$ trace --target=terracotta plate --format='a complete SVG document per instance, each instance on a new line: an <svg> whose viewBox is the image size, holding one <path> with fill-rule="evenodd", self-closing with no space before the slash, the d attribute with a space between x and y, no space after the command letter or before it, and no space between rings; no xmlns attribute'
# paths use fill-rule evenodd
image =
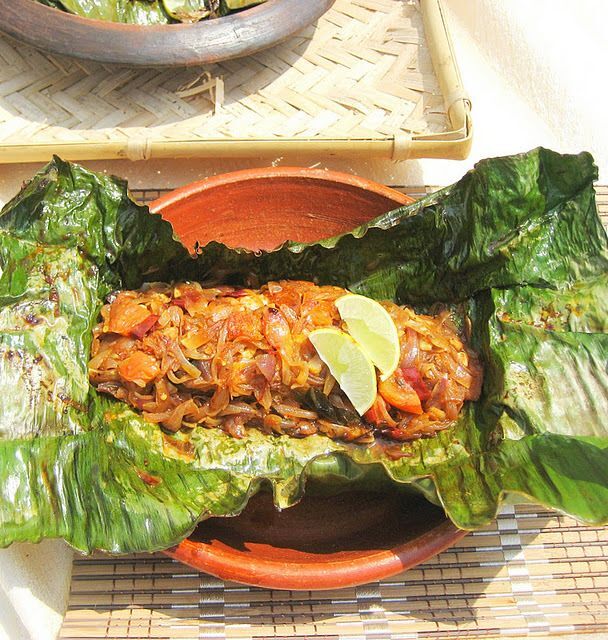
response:
<svg viewBox="0 0 608 640"><path fill-rule="evenodd" d="M83 18L52 8L31 0L0 0L0 30L31 45L51 52L108 63L148 66L188 66L214 62L252 54L281 42L316 20L331 6L334 0L269 0L265 3L225 17L193 24L151 25L145 26L121 24Z"/></svg>
<svg viewBox="0 0 608 640"><path fill-rule="evenodd" d="M269 495L261 494L254 497L241 515L234 518L213 518L202 523L191 537L166 552L171 556L200 570L225 579L268 588L313 590L346 587L384 578L424 561L459 540L466 532L457 529L446 519L442 511L420 498L397 494L345 493L334 497L307 497L299 504L282 512L275 511ZM236 172L215 177L179 189L155 201L150 207L172 222L176 232L188 247L215 239L233 246L270 249L286 239L310 241L342 232L411 200L401 193L358 177L323 170L274 168Z"/></svg>

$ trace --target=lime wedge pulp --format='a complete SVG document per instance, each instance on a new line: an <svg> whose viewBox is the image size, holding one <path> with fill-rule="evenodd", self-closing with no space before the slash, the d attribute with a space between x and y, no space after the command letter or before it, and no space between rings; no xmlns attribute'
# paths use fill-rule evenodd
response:
<svg viewBox="0 0 608 640"><path fill-rule="evenodd" d="M396 369L400 360L400 346L397 328L390 315L382 305L373 299L360 295L349 293L339 298L335 303L340 315L346 326L350 335L356 340L368 357L380 371L382 380L389 378Z"/></svg>
<svg viewBox="0 0 608 640"><path fill-rule="evenodd" d="M308 336L320 357L327 366L340 387L352 403L359 415L363 415L372 405L376 398L377 389L376 372L373 364L363 350L350 335L336 328L322 328L311 332Z"/></svg>

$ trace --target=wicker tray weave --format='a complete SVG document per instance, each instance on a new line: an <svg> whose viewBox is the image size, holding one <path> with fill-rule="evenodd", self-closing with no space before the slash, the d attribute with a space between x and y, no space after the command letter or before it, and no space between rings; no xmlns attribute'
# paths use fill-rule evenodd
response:
<svg viewBox="0 0 608 640"><path fill-rule="evenodd" d="M0 36L0 162L45 161L55 152L71 160L192 156L241 156L291 152L366 154L400 159L414 156L465 157L470 143L469 107L454 62L439 0L339 0L318 22L281 45L249 57L198 68L162 70L111 67L46 54Z"/></svg>

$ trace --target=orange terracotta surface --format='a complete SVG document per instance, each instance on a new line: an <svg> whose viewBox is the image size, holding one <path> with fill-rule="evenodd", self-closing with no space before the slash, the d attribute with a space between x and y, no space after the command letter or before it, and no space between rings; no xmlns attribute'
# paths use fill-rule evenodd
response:
<svg viewBox="0 0 608 640"><path fill-rule="evenodd" d="M300 168L268 168L239 171L216 176L182 187L160 198L150 205L152 211L158 212L171 221L178 236L192 250L195 240L203 244L213 240L250 249L272 249L285 240L312 241L343 232L401 205L411 203L410 197L387 187L355 176L331 171Z"/></svg>
<svg viewBox="0 0 608 640"><path fill-rule="evenodd" d="M224 579L267 588L288 589L331 589L362 584L396 574L425 560L455 543L466 534L448 521L442 511L421 498L396 494L378 494L359 492L327 497L306 496L297 506L280 512L275 509L268 494L257 494L240 516L205 520L190 537L165 553L195 568ZM346 231L387 211L413 201L409 197L389 188L358 177L330 171L299 168L270 168L241 171L213 177L175 190L152 203L151 210L160 213L173 224L175 231L188 248L214 240L251 249L272 249L286 240L311 241Z"/></svg>

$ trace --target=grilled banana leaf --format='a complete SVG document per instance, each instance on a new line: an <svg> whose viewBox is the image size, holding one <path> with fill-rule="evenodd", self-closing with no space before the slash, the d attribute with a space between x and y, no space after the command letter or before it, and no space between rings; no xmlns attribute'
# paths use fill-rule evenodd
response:
<svg viewBox="0 0 608 640"><path fill-rule="evenodd" d="M301 499L308 477L331 486L365 482L367 470L381 471L394 485L413 485L441 505L459 527L472 530L491 521L503 500L530 499L589 523L608 523L608 241L597 214L593 184L597 172L589 154L563 156L542 148L524 154L482 161L457 183L341 236L312 244L288 243L274 252L255 254L211 242L194 258L173 236L169 225L130 199L125 183L54 158L1 212L0 221L0 545L59 536L81 551L126 552L163 549L180 541L206 516L237 514L260 487L271 485L276 505L286 508ZM190 278L220 278L254 284L277 278L304 278L424 308L438 301L455 304L470 318L473 346L481 355L486 372L481 400L468 404L455 425L431 438L402 445L402 457L387 456L381 448L342 443L320 436L297 439L251 431L244 439L235 439L218 430L196 429L190 434L167 435L120 402L98 394L88 383L87 365L92 329L106 295L114 289L139 287L144 281Z"/></svg>
<svg viewBox="0 0 608 640"><path fill-rule="evenodd" d="M216 17L246 8L263 2L266 0L37 0L45 4L56 7L77 15L88 18L108 21L143 25L166 24L178 22L196 22L205 18Z"/></svg>
<svg viewBox="0 0 608 640"><path fill-rule="evenodd" d="M68 12L88 18L123 23L130 23L144 25L167 24L174 21L167 13L161 0L59 0L60 5Z"/></svg>
<svg viewBox="0 0 608 640"><path fill-rule="evenodd" d="M217 17L220 4L219 0L162 0L163 7L169 16L179 22L195 22L210 17Z"/></svg>
<svg viewBox="0 0 608 640"><path fill-rule="evenodd" d="M221 0L221 3L225 10L226 11L234 11L243 9L263 2L266 0Z"/></svg>

